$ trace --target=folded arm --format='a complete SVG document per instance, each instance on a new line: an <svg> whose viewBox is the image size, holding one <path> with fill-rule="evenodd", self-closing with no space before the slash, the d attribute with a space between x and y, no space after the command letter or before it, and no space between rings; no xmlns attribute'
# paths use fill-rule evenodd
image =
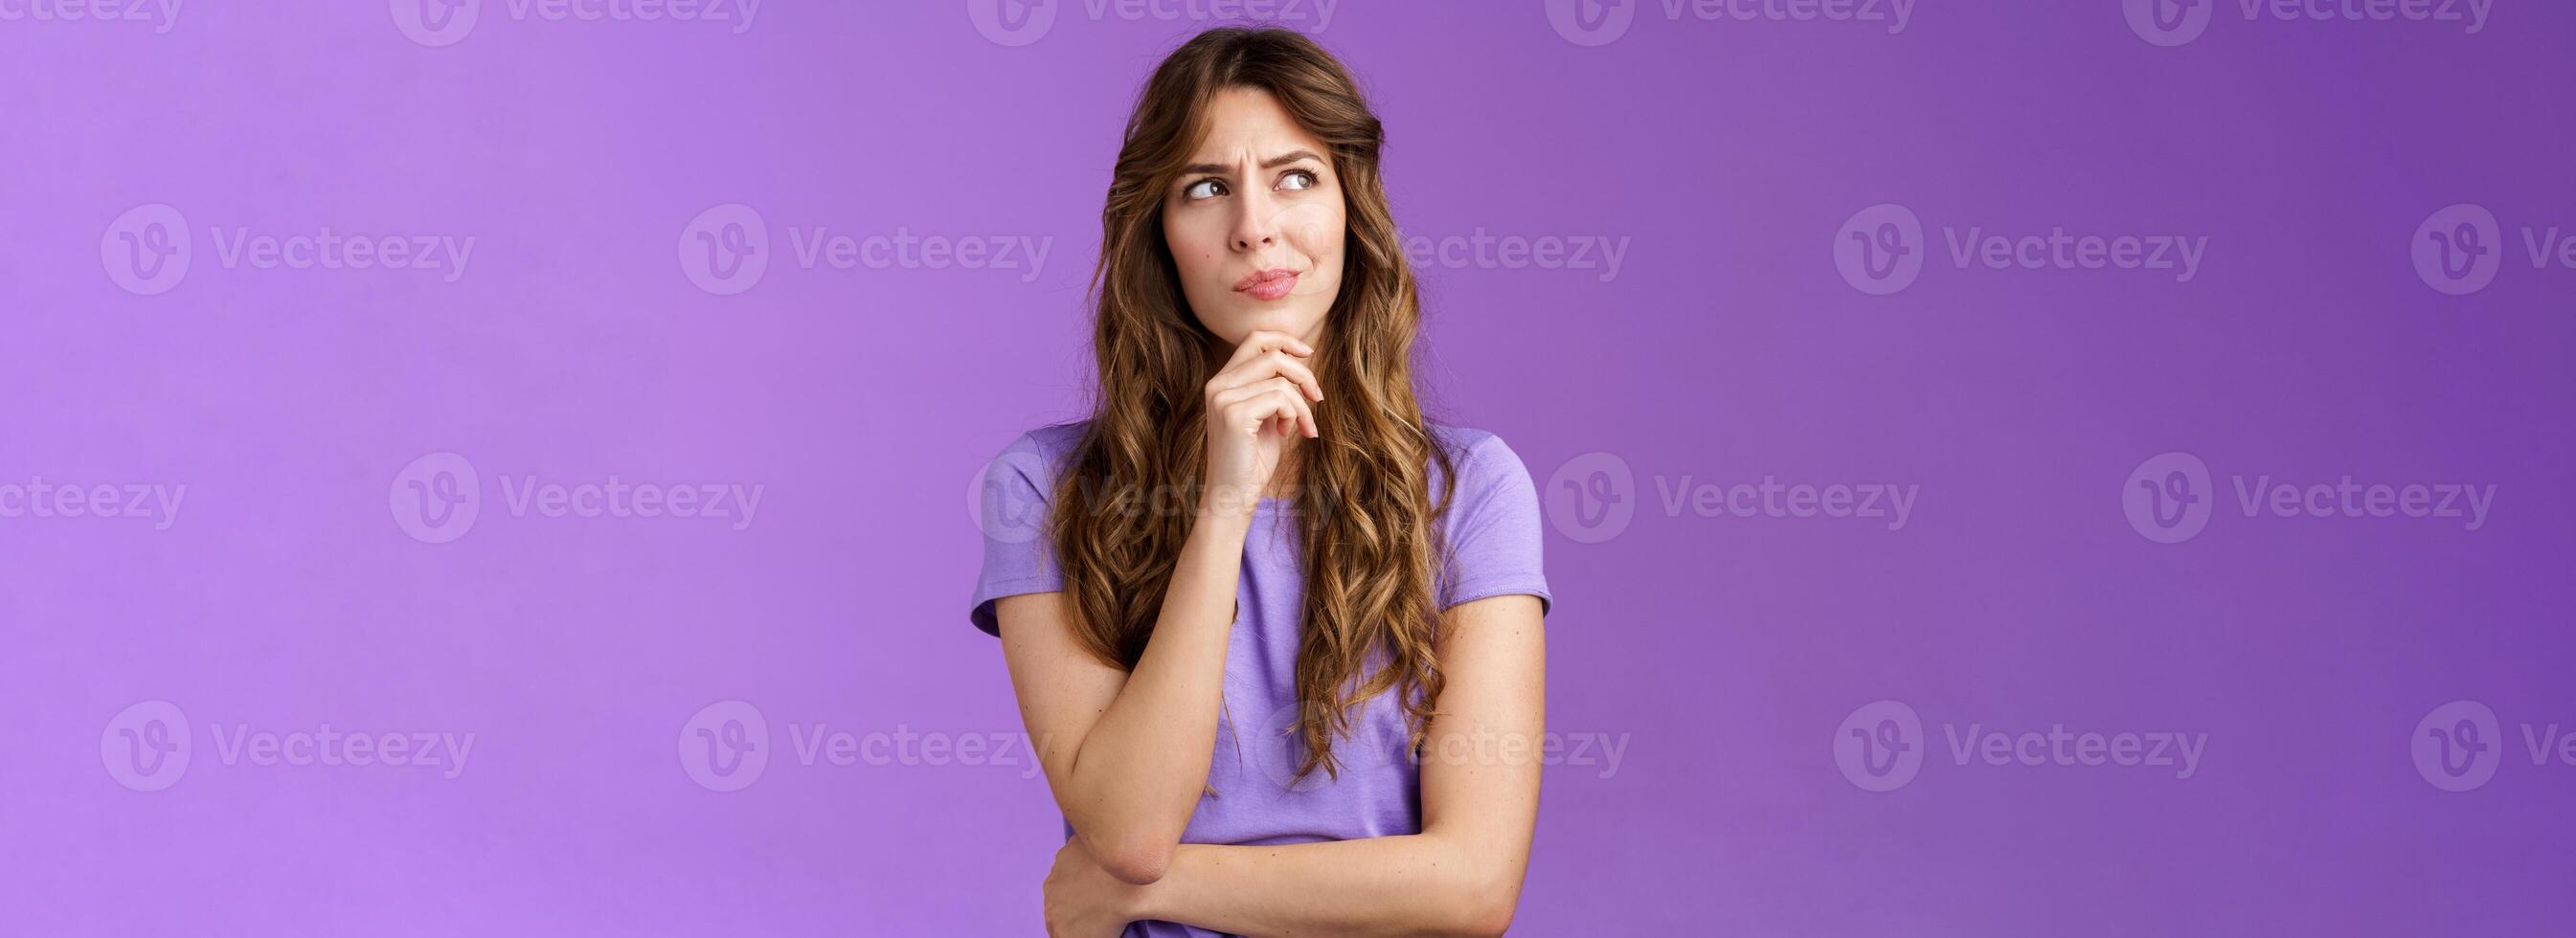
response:
<svg viewBox="0 0 2576 938"><path fill-rule="evenodd" d="M1453 606L1436 651L1446 677L1420 767L1423 827L1417 835L1273 846L1179 845L1166 876L1133 892L1136 917L1166 920L1246 935L1310 934L1385 935L1501 934L1510 924L1524 877L1536 820L1544 714L1544 650L1541 605L1532 596L1507 594Z"/></svg>
<svg viewBox="0 0 2576 938"><path fill-rule="evenodd" d="M1150 883L1162 877L1203 792L1215 745L1225 665L1249 516L1206 512L1185 542L1151 637L1132 673L1102 662L1083 649L1073 632L1063 593L1028 594L1001 599L995 611L1020 711L1056 801L1077 835L1111 874L1128 883Z"/></svg>

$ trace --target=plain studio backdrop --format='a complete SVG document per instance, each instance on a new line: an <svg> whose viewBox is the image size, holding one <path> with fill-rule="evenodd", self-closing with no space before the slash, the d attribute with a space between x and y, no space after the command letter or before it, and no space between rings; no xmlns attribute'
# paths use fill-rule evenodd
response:
<svg viewBox="0 0 2576 938"><path fill-rule="evenodd" d="M1424 287L1426 377L1438 419L1499 433L1546 499L1551 755L1518 934L2534 934L2564 930L2574 815L2569 343L2576 338L2576 146L2561 92L2576 83L2576 10L2560 3L1760 2L833 3L0 3L0 7L0 928L10 934L1031 934L1059 819L1026 748L997 642L969 627L977 473L1023 429L1080 416L1089 362L1084 294L1119 129L1149 67L1188 34L1244 13L1312 33L1355 69L1388 127L1387 188Z"/></svg>

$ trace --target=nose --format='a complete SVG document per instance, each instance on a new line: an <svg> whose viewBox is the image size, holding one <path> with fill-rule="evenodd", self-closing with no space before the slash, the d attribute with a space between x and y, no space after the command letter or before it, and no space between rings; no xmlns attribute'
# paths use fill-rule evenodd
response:
<svg viewBox="0 0 2576 938"><path fill-rule="evenodd" d="M1275 223L1275 207L1268 192L1256 191L1238 200L1238 213L1232 234L1232 247L1239 252L1254 252L1275 244L1279 235Z"/></svg>

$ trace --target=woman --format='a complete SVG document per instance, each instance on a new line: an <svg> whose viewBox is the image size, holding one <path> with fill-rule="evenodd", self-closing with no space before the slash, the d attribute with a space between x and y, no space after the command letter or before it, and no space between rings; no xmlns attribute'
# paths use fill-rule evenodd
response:
<svg viewBox="0 0 2576 938"><path fill-rule="evenodd" d="M1226 28L1201 33L1158 66L1129 121L1104 210L1103 252L1094 274L1098 396L1090 420L1030 431L987 468L985 559L970 618L1001 640L1016 696L1069 834L1043 886L1050 935L1502 933L1513 915L1535 824L1543 711L1543 616L1551 601L1541 572L1538 500L1520 459L1492 434L1425 423L1408 366L1419 308L1379 177L1380 125L1337 60L1296 32ZM1001 517L1044 520L1002 531Z"/></svg>

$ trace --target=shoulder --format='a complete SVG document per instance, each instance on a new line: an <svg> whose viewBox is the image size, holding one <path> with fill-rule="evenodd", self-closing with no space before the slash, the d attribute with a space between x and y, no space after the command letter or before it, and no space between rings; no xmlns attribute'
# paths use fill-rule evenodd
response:
<svg viewBox="0 0 2576 938"><path fill-rule="evenodd" d="M1459 489L1463 491L1486 489L1499 485L1528 485L1527 471L1517 454L1496 434L1480 429L1433 423L1428 425L1428 430L1435 443L1446 453L1458 477ZM1435 481L1438 468L1434 465Z"/></svg>
<svg viewBox="0 0 2576 938"><path fill-rule="evenodd" d="M996 464L1006 464L1029 472L1037 478L1049 477L1080 443L1088 427L1088 419L1043 426L1028 430L1011 440L992 461Z"/></svg>
<svg viewBox="0 0 2576 938"><path fill-rule="evenodd" d="M986 463L980 475L980 486L988 499L997 492L1017 500L1027 500L1042 506L1049 498L1062 469L1082 440L1089 420L1043 426L1029 430L1014 438Z"/></svg>
<svg viewBox="0 0 2576 938"><path fill-rule="evenodd" d="M1086 419L1037 427L1023 433L1013 443L1014 447L1044 453L1054 459L1069 453L1078 445L1091 422Z"/></svg>

